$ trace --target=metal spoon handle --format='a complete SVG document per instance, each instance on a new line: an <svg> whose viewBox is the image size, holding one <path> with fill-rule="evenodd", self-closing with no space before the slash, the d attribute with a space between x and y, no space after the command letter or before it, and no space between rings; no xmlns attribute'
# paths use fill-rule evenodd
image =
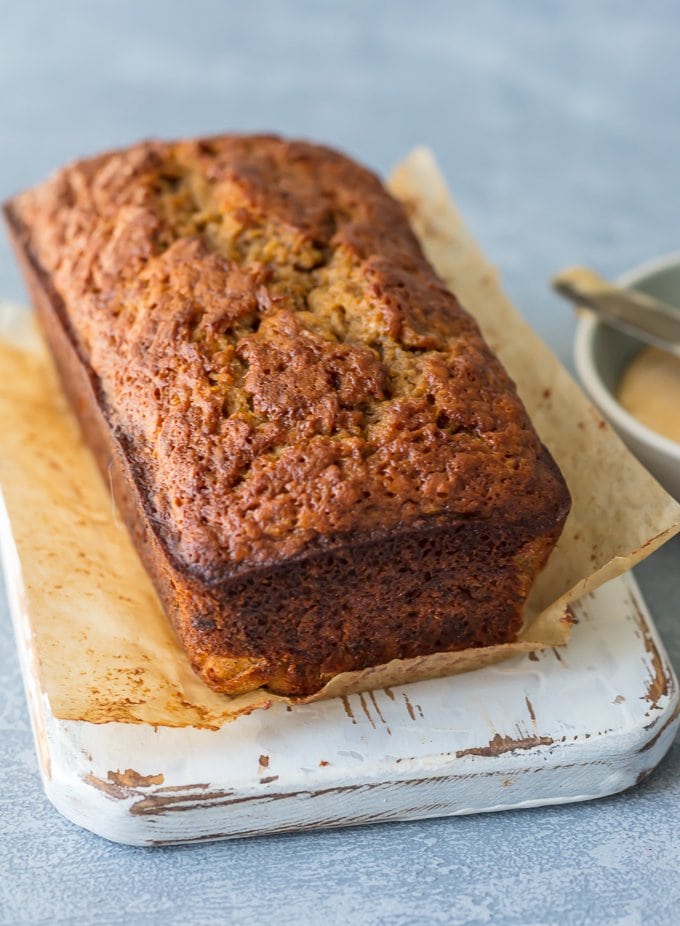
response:
<svg viewBox="0 0 680 926"><path fill-rule="evenodd" d="M680 310L639 292L616 287L588 268L575 267L564 270L553 278L552 285L556 291L573 302L588 308L604 321L648 343L680 356Z"/></svg>

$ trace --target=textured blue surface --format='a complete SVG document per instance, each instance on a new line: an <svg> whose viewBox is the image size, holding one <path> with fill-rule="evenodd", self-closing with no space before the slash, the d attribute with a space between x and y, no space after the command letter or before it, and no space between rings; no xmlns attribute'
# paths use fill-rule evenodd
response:
<svg viewBox="0 0 680 926"><path fill-rule="evenodd" d="M65 160L145 136L264 128L313 137L339 145L384 172L416 142L433 147L470 226L502 272L512 299L569 365L573 322L569 312L548 291L546 281L555 270L570 262L587 262L612 275L649 256L680 248L680 187L677 168L680 139L680 7L672 2L531 3L359 2L145 3L141 0L3 3L0 40L0 198L32 183ZM9 622L0 614L0 923L149 924L253 923L398 924L427 923L582 924L670 924L680 922L680 744L655 775L635 791L592 804L162 850L131 849L109 844L74 827L53 811L41 791ZM637 576L676 666L680 664L680 545L676 541L638 568ZM0 245L0 297L23 298L23 291L4 240Z"/></svg>

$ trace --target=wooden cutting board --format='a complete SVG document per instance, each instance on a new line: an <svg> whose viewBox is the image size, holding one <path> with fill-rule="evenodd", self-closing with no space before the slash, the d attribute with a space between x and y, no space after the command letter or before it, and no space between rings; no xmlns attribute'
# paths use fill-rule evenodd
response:
<svg viewBox="0 0 680 926"><path fill-rule="evenodd" d="M644 779L668 751L680 721L677 682L632 575L626 573L580 601L573 610L576 623L568 647L523 656L468 674L293 707L277 703L213 730L128 723L95 723L55 719L33 663L30 624L11 527L3 506L1 531L3 564L45 791L56 808L73 822L109 839L135 845L163 845L315 828L465 814L594 799L628 788Z"/></svg>

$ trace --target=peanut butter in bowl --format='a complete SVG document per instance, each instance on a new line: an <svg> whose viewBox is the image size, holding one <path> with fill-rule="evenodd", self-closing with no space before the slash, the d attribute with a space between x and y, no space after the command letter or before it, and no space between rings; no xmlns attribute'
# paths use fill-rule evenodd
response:
<svg viewBox="0 0 680 926"><path fill-rule="evenodd" d="M662 436L680 444L680 358L658 348L649 346L642 349L629 364L624 371L618 386L617 397L622 406L641 423Z"/></svg>

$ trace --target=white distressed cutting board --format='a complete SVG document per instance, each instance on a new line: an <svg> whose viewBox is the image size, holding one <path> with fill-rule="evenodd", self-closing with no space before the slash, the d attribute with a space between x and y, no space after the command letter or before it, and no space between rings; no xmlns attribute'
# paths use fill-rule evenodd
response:
<svg viewBox="0 0 680 926"><path fill-rule="evenodd" d="M584 600L575 610L579 623L567 648L524 657L466 675L291 708L279 703L236 720L215 731L117 723L95 724L57 718L35 670L35 642L49 643L50 670L68 696L87 667L89 633L70 635L70 658L64 655L63 619L91 614L88 632L93 636L105 621L116 646L103 649L105 672L134 627L117 625L100 588L102 574L116 587L118 607L125 600L106 555L121 545L99 545L100 525L110 518L110 508L85 507L79 480L60 478L78 455L65 455L60 429L50 431L41 459L52 467L39 481L48 494L36 507L13 500L23 522L23 556L33 555L26 585L33 595L34 639L11 526L0 509L4 563L46 792L57 808L74 821L110 839L137 844L159 844L354 823L455 814L577 800L605 795L636 783L656 765L669 746L678 723L678 687L632 579L624 576ZM512 310L497 287L495 274L462 226L431 156L421 149L398 170L393 189L406 202L415 227L440 274L480 320L488 340L516 378L546 445L563 450L560 458L575 500L572 517L571 543L577 559L599 575L640 548L649 552L676 528L677 509L635 466L551 355ZM591 535L593 512L607 512L611 523L625 523L625 542L621 548L606 531ZM66 567L64 555L76 541L89 546L94 568ZM614 473L619 483L640 485L636 509L613 486ZM541 379L525 376L528 356L540 358ZM83 522L81 531L51 535L47 511L60 529ZM3 330L22 324L21 314L7 307ZM42 428L31 428L26 448L33 453ZM37 557L31 547L34 536L47 537ZM64 490L56 506L50 492L51 485ZM30 424L37 405L28 403L26 414ZM90 579L87 597L81 588L86 571ZM14 475L24 475L19 455ZM123 615L139 615L128 605Z"/></svg>
<svg viewBox="0 0 680 926"><path fill-rule="evenodd" d="M634 785L651 772L670 747L680 719L677 682L632 576L626 574L591 594L574 608L576 624L568 647L544 651L464 675L294 707L281 704L243 716L215 731L120 723L96 724L55 719L32 669L29 622L23 606L19 563L5 532L3 560L45 791L56 808L72 821L110 840L137 845L162 845L324 827L463 814L583 800L604 796Z"/></svg>

